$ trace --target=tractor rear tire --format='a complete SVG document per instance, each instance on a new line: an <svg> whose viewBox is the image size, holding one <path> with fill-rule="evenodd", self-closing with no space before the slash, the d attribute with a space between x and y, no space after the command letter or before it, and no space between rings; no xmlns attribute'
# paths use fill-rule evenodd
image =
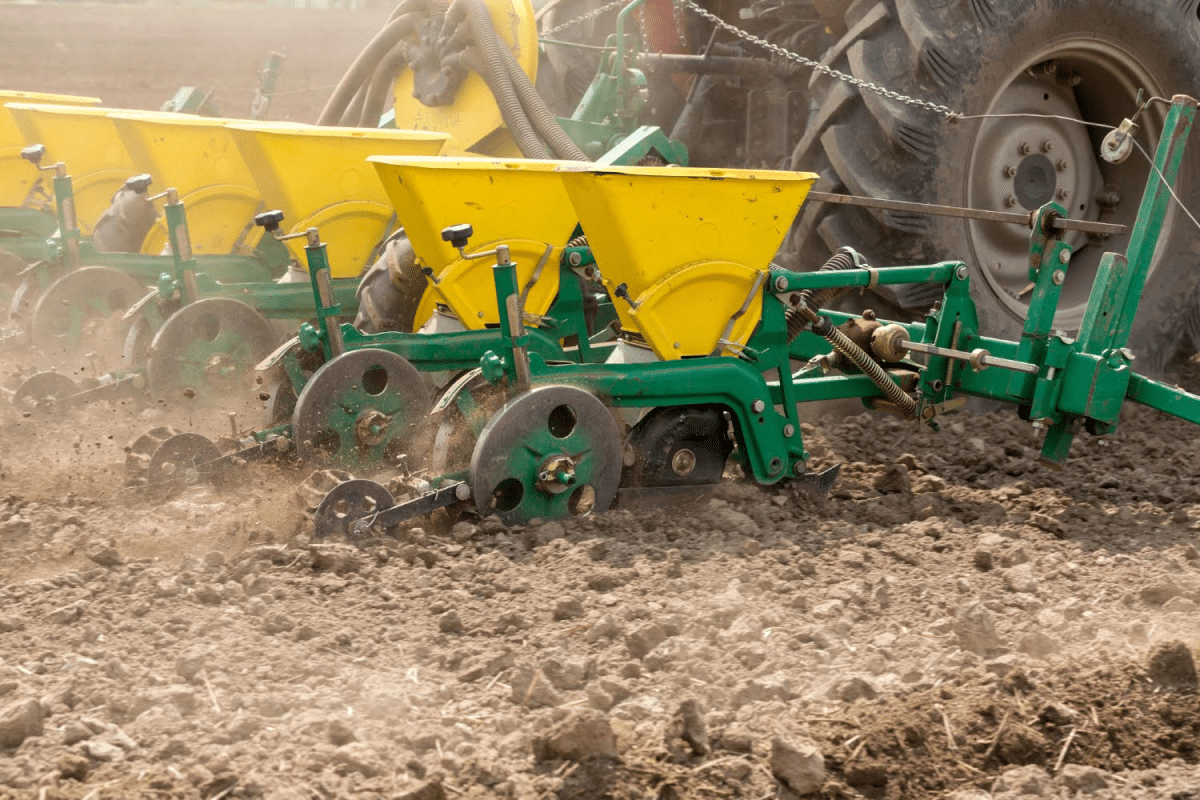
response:
<svg viewBox="0 0 1200 800"><path fill-rule="evenodd" d="M1096 156L1105 129L1134 114L1138 89L1163 97L1193 91L1200 74L1200 0L858 0L846 10L846 35L825 55L824 62L865 82L944 105L964 115L1005 114L1007 118L946 120L943 116L818 74L812 79L813 105L807 130L795 149L791 167L820 173L818 189L937 204L1025 212L1052 200L1066 205L1072 217L1132 224L1151 166L1138 152L1122 165L1109 165ZM837 247L849 244L878 266L960 260L968 263L983 333L1011 339L1020 333L1027 310L1028 231L1020 227L928 215L816 203L807 205L794 228L791 251L797 268L814 269ZM1183 349L1194 348L1200 271L1194 269L1197 233L1187 215L1174 204L1167 218L1130 339L1139 372L1158 376ZM1075 247L1055 326L1067 332L1077 331L1102 252L1124 251L1129 236L1098 239L1077 235L1067 238ZM1200 196L1200 143L1190 145L1177 186L1183 203L1194 209ZM917 317L938 297L937 287L911 286L882 298ZM1152 104L1141 117L1138 141L1152 158L1165 116L1163 104ZM1091 125L1046 116L1077 118Z"/></svg>

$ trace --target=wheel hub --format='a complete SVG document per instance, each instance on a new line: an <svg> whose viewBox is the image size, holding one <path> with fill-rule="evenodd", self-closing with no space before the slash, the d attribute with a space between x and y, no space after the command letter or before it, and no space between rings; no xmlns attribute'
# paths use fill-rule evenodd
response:
<svg viewBox="0 0 1200 800"><path fill-rule="evenodd" d="M375 409L365 409L358 415L355 425L355 436L360 445L370 447L378 445L386 440L392 417Z"/></svg>
<svg viewBox="0 0 1200 800"><path fill-rule="evenodd" d="M552 455L543 462L538 474L537 487L543 491L553 494L560 494L575 486L577 481L576 468L576 461L568 455Z"/></svg>
<svg viewBox="0 0 1200 800"><path fill-rule="evenodd" d="M1114 39L1081 35L1058 38L1023 64L1014 64L1014 70L983 108L987 117L980 122L964 174L966 204L976 208L1030 213L1050 201L1063 205L1071 218L1132 225L1137 202L1121 202L1121 188L1144 186L1145 166L1134 163L1118 166L1105 163L1097 155L1102 129L1116 124L1134 108L1138 89L1160 96L1165 91L1145 66L1144 56L1126 49ZM1026 318L1032 287L1028 274L1029 232L1019 226L970 221L968 226L971 255L983 278L982 285L1015 320ZM1122 249L1127 237L1096 237L1076 232L1063 237L1073 250L1054 325L1064 330L1078 330L1103 251ZM1148 124L1138 140L1151 151L1156 145Z"/></svg>

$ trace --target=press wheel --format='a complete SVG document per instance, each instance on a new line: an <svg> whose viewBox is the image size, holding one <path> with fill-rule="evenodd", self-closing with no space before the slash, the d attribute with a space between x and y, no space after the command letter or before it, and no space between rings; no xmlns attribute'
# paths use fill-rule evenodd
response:
<svg viewBox="0 0 1200 800"><path fill-rule="evenodd" d="M495 514L507 524L522 524L534 519L550 519L591 514L608 510L616 496L622 468L621 435L609 410L593 395L572 386L540 386L510 400L492 417L480 435L471 460L470 485L480 515Z"/></svg>
<svg viewBox="0 0 1200 800"><path fill-rule="evenodd" d="M148 385L153 396L164 398L187 398L203 406L250 396L253 384L253 368L273 351L276 335L270 324L257 310L242 302L226 298L205 298L185 306L166 320L153 337L146 363Z"/></svg>
<svg viewBox="0 0 1200 800"><path fill-rule="evenodd" d="M18 410L31 412L50 411L56 401L80 392L78 385L69 377L53 371L38 372L24 381L15 391L12 402Z"/></svg>
<svg viewBox="0 0 1200 800"><path fill-rule="evenodd" d="M350 540L356 539L352 526L356 522L371 514L388 509L395 505L394 497L384 486L374 481L363 479L355 479L340 483L327 493L314 513L314 539L319 540L335 536Z"/></svg>
<svg viewBox="0 0 1200 800"><path fill-rule="evenodd" d="M118 335L124 325L122 318L126 310L147 293L147 288L125 273L108 267L84 267L67 273L52 283L36 302L31 316L30 331L33 344L47 354L63 356L79 354L85 349L95 351L104 349L104 339Z"/></svg>
<svg viewBox="0 0 1200 800"><path fill-rule="evenodd" d="M315 372L297 398L293 419L293 436L300 458L326 460L347 468L369 468L389 465L412 444L424 423L431 404L430 391L424 377L403 357L385 350L372 348L350 351L328 362Z"/></svg>

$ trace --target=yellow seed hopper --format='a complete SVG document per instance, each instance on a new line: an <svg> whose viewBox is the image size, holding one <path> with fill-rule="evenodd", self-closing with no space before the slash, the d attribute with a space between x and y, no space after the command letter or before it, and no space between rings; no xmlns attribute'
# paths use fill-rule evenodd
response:
<svg viewBox="0 0 1200 800"><path fill-rule="evenodd" d="M395 213L366 158L379 153L402 155L435 155L441 152L447 135L433 132L309 126L285 123L237 122L228 125L267 207L284 211L288 231L295 232L318 226L323 240L329 244L329 257L334 277L355 277L367 266L373 250L394 225ZM303 263L303 241L288 242L296 259Z"/></svg>
<svg viewBox="0 0 1200 800"><path fill-rule="evenodd" d="M170 116L169 112L136 111L98 107L74 107L43 104L9 103L7 107L27 144L39 143L46 145L46 165L63 161L72 176L77 215L83 234L90 234L94 224L111 203L112 197L124 184L127 179L139 172L119 136L109 114L116 111L148 115Z"/></svg>
<svg viewBox="0 0 1200 800"><path fill-rule="evenodd" d="M577 220L555 168L560 162L531 160L401 158L376 156L371 158L395 207L422 266L429 268L435 281L425 293L415 319L418 327L433 313L435 302L449 307L468 330L499 322L492 273L493 259L463 259L451 245L441 239L441 231L452 224L471 223L474 233L467 252L486 250L498 244L508 244L517 269L527 315L545 314L558 291L558 261Z"/></svg>
<svg viewBox="0 0 1200 800"><path fill-rule="evenodd" d="M260 191L227 125L229 120L177 114L169 116L114 112L109 115L138 172L150 173L160 189L175 187L186 206L189 231L194 252L198 254L220 254L233 252L255 232L252 220L255 214L265 209ZM167 242L166 222L161 218L147 237L143 252L160 253Z"/></svg>
<svg viewBox="0 0 1200 800"><path fill-rule="evenodd" d="M27 144L24 136L4 104L11 102L66 105L71 106L97 106L101 101L97 98L14 91L0 91L0 206L15 207L22 205L37 179L37 174L32 166L20 157L20 152Z"/></svg>
<svg viewBox="0 0 1200 800"><path fill-rule="evenodd" d="M558 169L625 329L640 333L658 358L667 359L735 352L748 338L761 317L761 296L769 265L817 175L799 172L659 167L604 167L563 163ZM615 297L619 285L624 284L630 300Z"/></svg>

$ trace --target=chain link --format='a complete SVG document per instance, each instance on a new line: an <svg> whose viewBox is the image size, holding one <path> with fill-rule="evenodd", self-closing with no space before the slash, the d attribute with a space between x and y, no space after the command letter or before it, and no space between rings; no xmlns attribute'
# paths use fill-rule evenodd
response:
<svg viewBox="0 0 1200 800"><path fill-rule="evenodd" d="M549 38L558 33L574 25L597 17L610 10L621 7L628 4L629 0L614 0L594 10L567 21L551 29L540 34L540 38Z"/></svg>
<svg viewBox="0 0 1200 800"><path fill-rule="evenodd" d="M778 56L838 80L843 81L861 90L865 90L905 104L942 114L950 121L963 116L947 106L907 96L852 76L790 51L730 24L697 4L694 0L678 0L682 6L692 11L721 28L744 40L759 46Z"/></svg>

